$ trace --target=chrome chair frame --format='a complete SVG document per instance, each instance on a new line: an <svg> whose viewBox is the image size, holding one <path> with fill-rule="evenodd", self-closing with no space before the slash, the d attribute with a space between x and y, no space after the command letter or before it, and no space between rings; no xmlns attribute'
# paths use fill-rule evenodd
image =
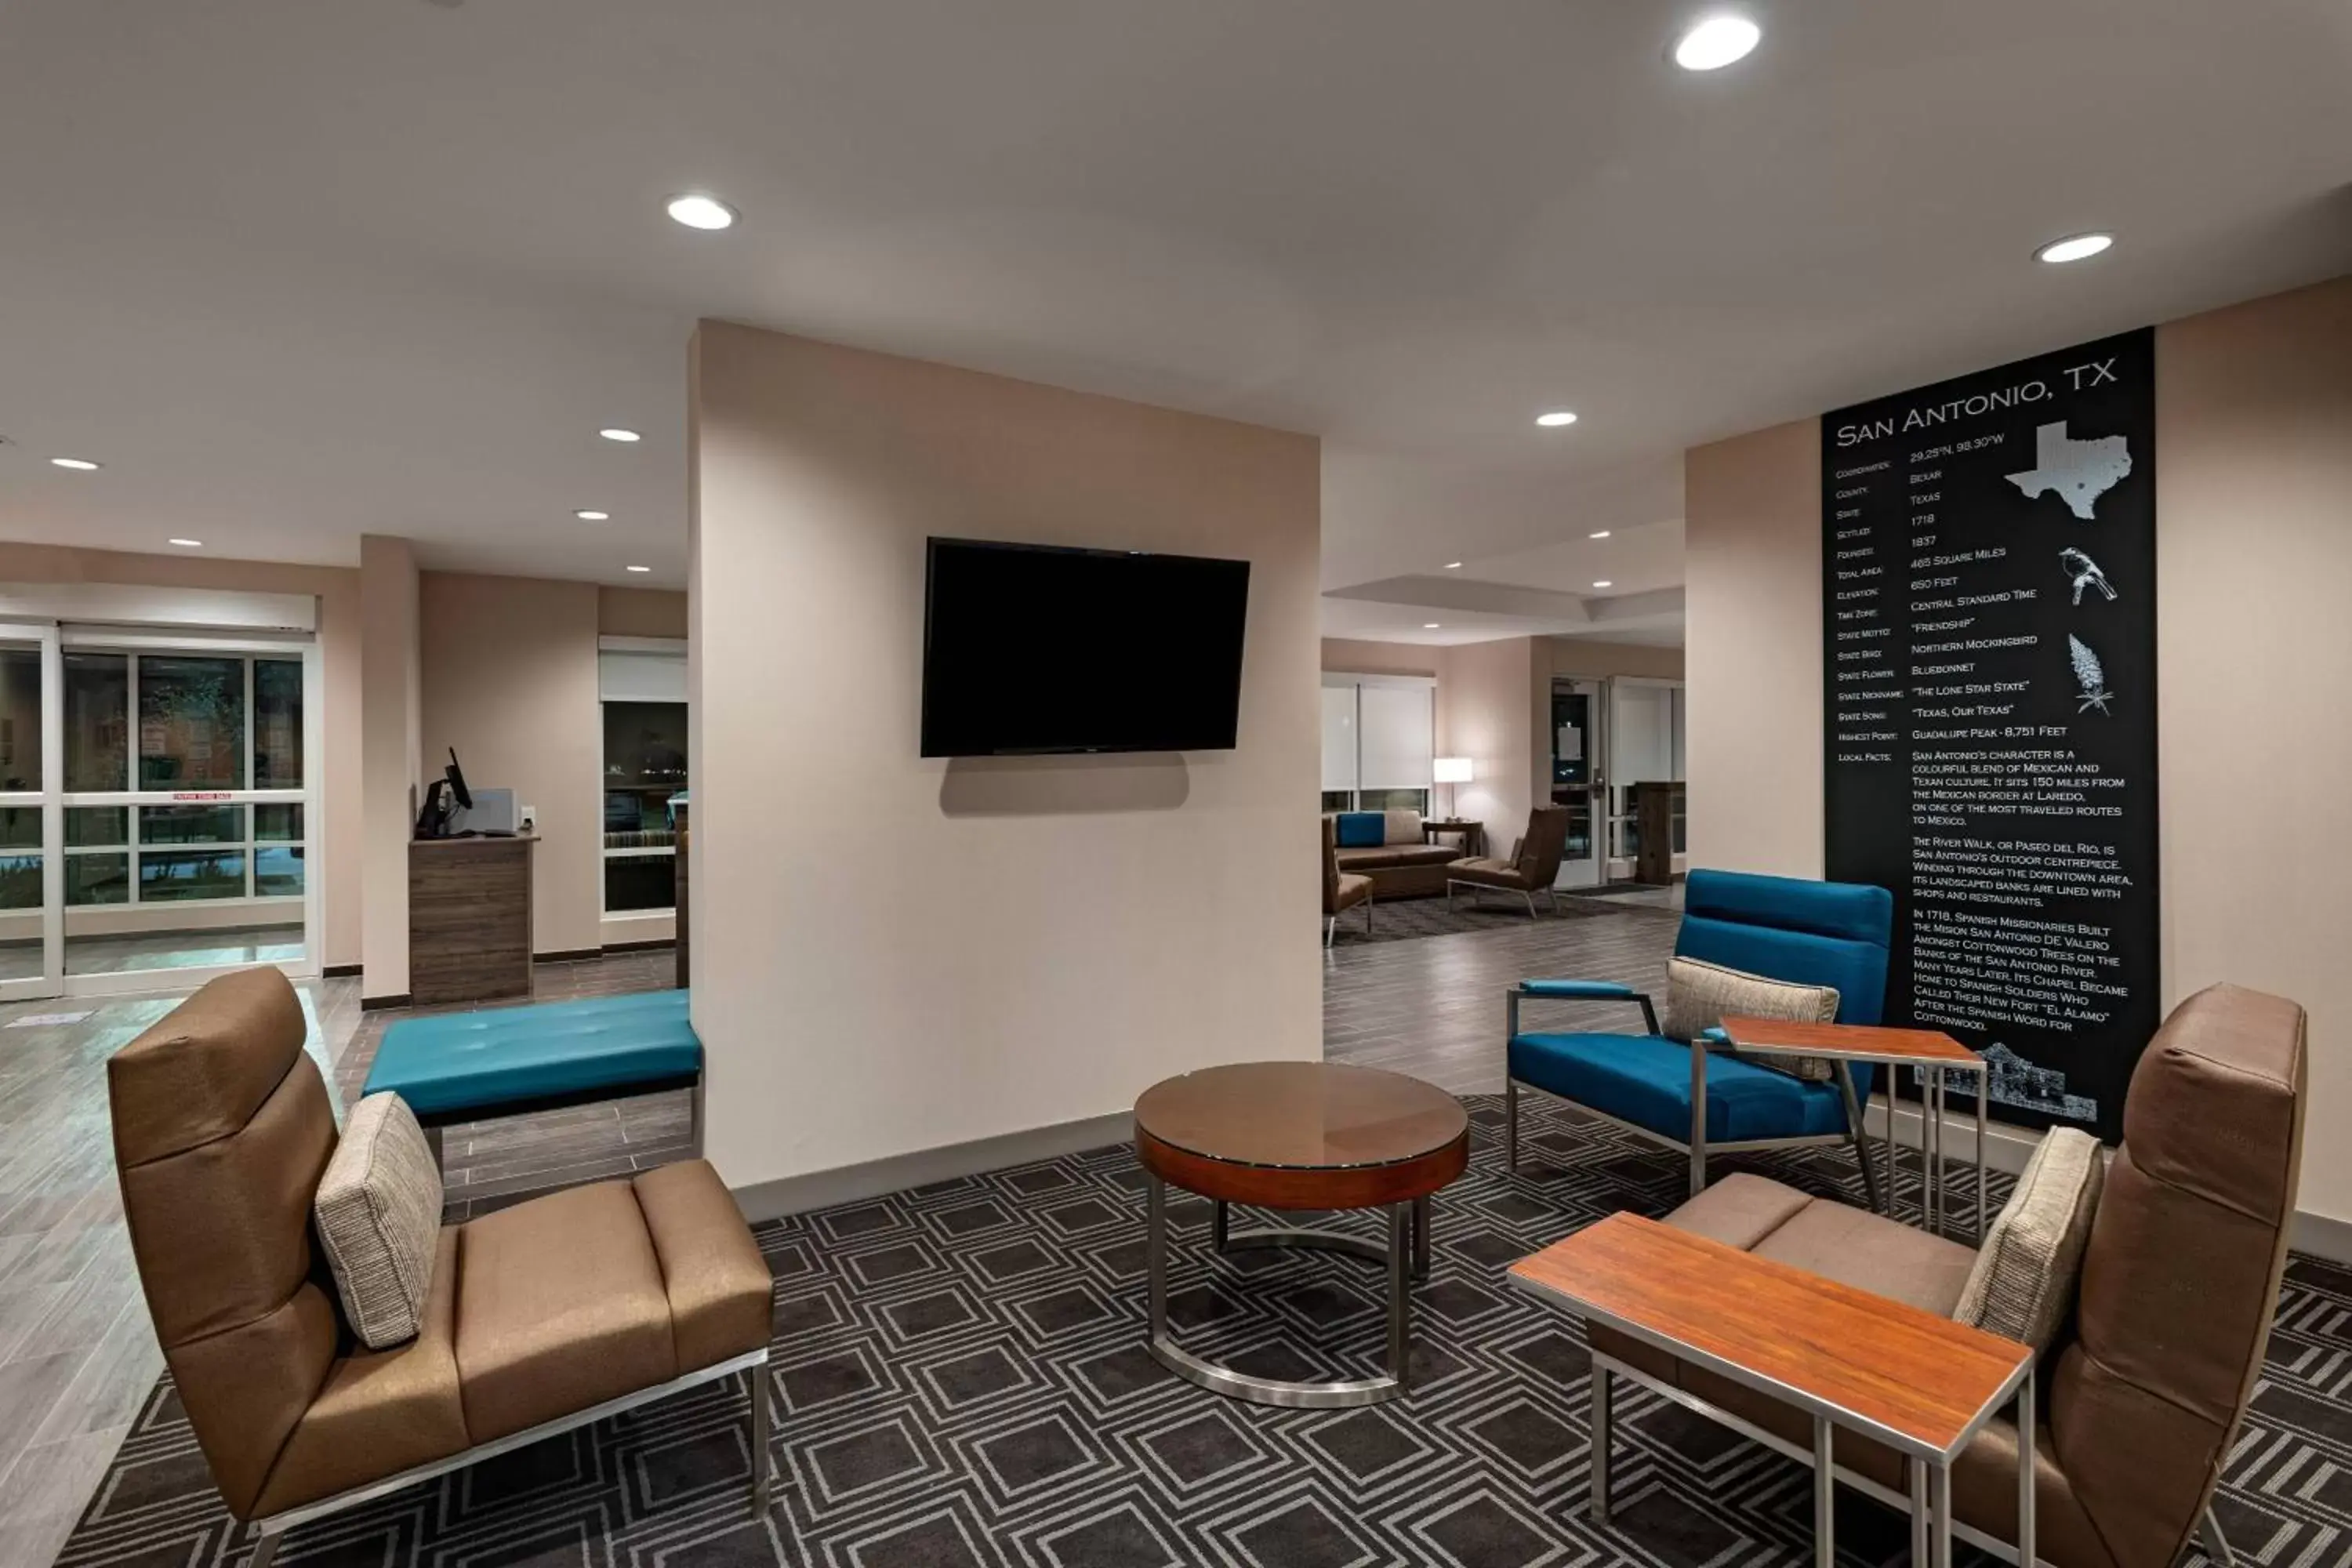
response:
<svg viewBox="0 0 2352 1568"><path fill-rule="evenodd" d="M334 1495L251 1521L247 1528L259 1538L245 1568L268 1568L288 1531L364 1505L408 1487L444 1476L554 1436L572 1431L699 1385L730 1379L740 1372L748 1375L754 1517L766 1518L772 1494L769 1457L774 1389L769 1373L770 1349L763 1348L488 1442Z"/></svg>

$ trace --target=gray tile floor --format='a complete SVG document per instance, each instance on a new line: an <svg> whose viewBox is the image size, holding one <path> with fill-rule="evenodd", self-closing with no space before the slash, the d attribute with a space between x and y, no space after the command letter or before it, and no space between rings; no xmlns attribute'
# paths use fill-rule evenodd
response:
<svg viewBox="0 0 2352 1568"><path fill-rule="evenodd" d="M103 1059L168 1010L175 995L0 1006L0 1563L47 1563L63 1542L163 1366L133 1275L111 1163ZM1326 959L1325 1043L1330 1058L1409 1071L1457 1093L1496 1092L1502 1084L1502 988L1522 975L1570 974L1660 987L1676 919L1654 896L1611 900L1610 918L1541 920L1524 927L1364 946ZM549 1188L646 1168L688 1152L688 1106L680 1093L452 1128L446 1139L447 1218L458 1221ZM302 986L312 1025L309 1047L327 1069L340 1106L356 1097L383 1028L404 1013L359 1013L357 982L339 979ZM656 952L539 966L537 1000L656 989L672 983L674 956ZM1620 1008L1581 1004L1558 1008L1561 1025L1624 1026ZM16 1017L88 1011L72 1024L10 1028Z"/></svg>

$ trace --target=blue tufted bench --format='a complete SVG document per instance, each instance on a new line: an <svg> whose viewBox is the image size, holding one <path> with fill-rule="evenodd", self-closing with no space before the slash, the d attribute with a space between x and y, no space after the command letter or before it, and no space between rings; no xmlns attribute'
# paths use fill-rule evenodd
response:
<svg viewBox="0 0 2352 1568"><path fill-rule="evenodd" d="M439 1156L441 1130L454 1123L540 1111L676 1089L693 1089L692 1138L700 1147L703 1052L688 1019L689 992L670 990L408 1018L387 1027L362 1092L396 1091L414 1111Z"/></svg>

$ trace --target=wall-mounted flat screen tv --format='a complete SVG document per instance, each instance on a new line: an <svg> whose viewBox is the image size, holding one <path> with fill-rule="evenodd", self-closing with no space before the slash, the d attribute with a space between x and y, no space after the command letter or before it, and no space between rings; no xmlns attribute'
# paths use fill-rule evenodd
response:
<svg viewBox="0 0 2352 1568"><path fill-rule="evenodd" d="M931 538L928 556L921 751L926 757L1233 749L1236 739L1249 570L1245 561Z"/></svg>

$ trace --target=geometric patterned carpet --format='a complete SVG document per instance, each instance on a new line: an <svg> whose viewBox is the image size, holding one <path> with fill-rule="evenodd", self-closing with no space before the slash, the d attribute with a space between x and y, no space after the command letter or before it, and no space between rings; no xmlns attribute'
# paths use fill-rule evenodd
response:
<svg viewBox="0 0 2352 1568"><path fill-rule="evenodd" d="M279 1563L442 1568L688 1568L738 1563L855 1568L1357 1568L1405 1563L1463 1568L1770 1568L1811 1563L1808 1472L1674 1405L1621 1391L1613 1527L1597 1531L1585 1518L1586 1352L1576 1324L1501 1284L1504 1265L1620 1207L1663 1214L1681 1194L1683 1162L1546 1100L1527 1106L1521 1175L1502 1169L1497 1098L1473 1099L1473 1168L1435 1201L1433 1270L1416 1295L1413 1394L1360 1411L1281 1411L1231 1402L1173 1379L1142 1348L1141 1173L1122 1145L763 1225L758 1237L776 1275L776 1501L767 1521L748 1518L748 1436L740 1386L715 1385L524 1450L291 1534ZM2352 1275L2299 1258L2290 1270L2268 1368L2219 1510L2242 1559L2311 1568L2352 1558ZM1364 1375L1380 1356L1380 1284L1370 1266L1325 1255L1205 1253L1206 1204L1179 1197L1173 1315L1189 1347L1267 1376ZM248 1544L218 1504L166 1380L151 1400L60 1559L68 1565L232 1565ZM1903 1525L1869 1501L1841 1493L1841 1555L1851 1565L1904 1562ZM1722 1162L1859 1202L1851 1159L1823 1152ZM1954 1168L1953 1210L1971 1212L1973 1175Z"/></svg>

